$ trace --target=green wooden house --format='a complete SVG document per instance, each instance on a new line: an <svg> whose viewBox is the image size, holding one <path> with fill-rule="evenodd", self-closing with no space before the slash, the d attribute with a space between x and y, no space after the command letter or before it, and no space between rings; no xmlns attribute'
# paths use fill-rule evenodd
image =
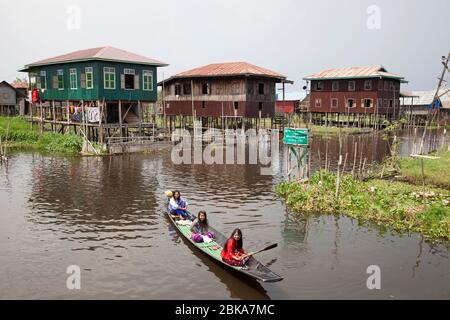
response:
<svg viewBox="0 0 450 320"><path fill-rule="evenodd" d="M97 124L106 127L115 124L142 125L142 104L157 102L157 68L167 66L166 63L109 46L78 51L42 60L27 65L18 71L27 72L29 76L31 89L38 89L40 100L36 107L37 113L44 108L43 118L53 122L70 123L77 123L70 116L71 106L83 106L98 107L101 111L101 119ZM53 111L51 119L46 116Z"/></svg>

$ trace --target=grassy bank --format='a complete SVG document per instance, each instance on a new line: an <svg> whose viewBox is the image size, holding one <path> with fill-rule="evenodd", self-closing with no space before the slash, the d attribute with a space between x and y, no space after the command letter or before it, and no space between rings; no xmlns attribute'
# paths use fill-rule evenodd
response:
<svg viewBox="0 0 450 320"><path fill-rule="evenodd" d="M450 151L441 151L431 155L434 156L439 157L439 159L424 159L424 169L425 183L444 188L450 189ZM415 184L422 184L421 159L408 157L399 160L400 174L405 180Z"/></svg>
<svg viewBox="0 0 450 320"><path fill-rule="evenodd" d="M310 125L310 130L312 135L326 135L331 134L335 135L339 133L339 132L345 134L356 134L372 132L372 130L368 128L345 127L321 126L315 125Z"/></svg>
<svg viewBox="0 0 450 320"><path fill-rule="evenodd" d="M50 132L45 132L44 134L40 134L38 127L36 125L32 130L29 123L21 117L0 117L0 136L4 144L7 140L6 146L13 147L30 149L56 153L64 153L75 154L81 151L83 140L80 136L72 134L64 134L66 135Z"/></svg>
<svg viewBox="0 0 450 320"><path fill-rule="evenodd" d="M295 182L286 182L279 184L276 188L277 194L286 200L287 205L296 212L310 213L345 214L361 221L372 222L382 226L390 227L399 231L413 231L421 233L429 238L450 240L450 191L437 188L426 188L426 192L422 195L422 187L403 182L395 182L383 180L374 180L362 181L354 179L349 175L341 176L340 192L339 197L335 197L336 175L330 172L320 171L311 178L310 184L302 184Z"/></svg>

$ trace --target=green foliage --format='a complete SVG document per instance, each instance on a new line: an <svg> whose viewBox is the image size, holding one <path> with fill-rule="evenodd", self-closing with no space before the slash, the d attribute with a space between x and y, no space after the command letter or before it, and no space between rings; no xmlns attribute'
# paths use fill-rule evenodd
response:
<svg viewBox="0 0 450 320"><path fill-rule="evenodd" d="M336 135L340 133L345 134L354 134L371 132L371 130L361 128L349 127L340 127L328 126L310 125L309 127L312 133L312 135L320 135L318 136L327 135Z"/></svg>
<svg viewBox="0 0 450 320"><path fill-rule="evenodd" d="M7 141L9 146L29 148L50 152L61 153L78 153L81 151L83 140L80 136L71 134L62 135L62 134L47 132L41 135L37 128L31 129L30 124L20 117L0 117L0 136L3 142Z"/></svg>
<svg viewBox="0 0 450 320"><path fill-rule="evenodd" d="M450 189L450 151L440 151L432 155L440 158L438 159L424 159L424 174L426 183L443 188ZM415 184L421 184L422 182L421 159L408 157L409 158L403 158L399 160L400 174L408 181Z"/></svg>
<svg viewBox="0 0 450 320"><path fill-rule="evenodd" d="M62 153L77 153L81 151L83 140L80 136L74 135L64 135L56 133L44 133L39 140L37 144L40 149L51 152Z"/></svg>
<svg viewBox="0 0 450 320"><path fill-rule="evenodd" d="M295 182L285 182L276 186L275 190L279 196L285 199L288 206L294 210L305 213L316 213L339 214L343 213L362 221L370 221L380 225L402 231L406 230L419 232L430 238L437 239L450 239L450 192L442 189L427 189L427 193L423 194L421 186L416 186L406 183L373 179L375 180L364 181L353 179L350 174L341 176L340 192L339 197L335 196L336 175L329 172L321 171L312 176L309 184L302 184Z"/></svg>

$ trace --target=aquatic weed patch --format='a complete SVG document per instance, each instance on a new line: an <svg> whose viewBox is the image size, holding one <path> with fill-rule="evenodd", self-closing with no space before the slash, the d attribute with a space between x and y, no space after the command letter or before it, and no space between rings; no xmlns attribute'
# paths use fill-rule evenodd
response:
<svg viewBox="0 0 450 320"><path fill-rule="evenodd" d="M29 123L22 118L18 117L0 117L0 136L3 142L7 141L7 146L38 150L57 153L68 153L72 154L81 152L83 140L80 136L72 134L61 134L50 132L46 132L41 135L39 131L35 126L32 130Z"/></svg>
<svg viewBox="0 0 450 320"><path fill-rule="evenodd" d="M288 206L295 211L306 213L345 214L361 221L368 221L400 231L413 231L421 233L430 238L450 240L450 191L437 188L426 188L427 194L422 194L422 187L402 182L389 181L376 179L365 181L353 179L351 175L345 175L341 177L340 192L337 198L335 194L336 174L325 171L318 171L311 179L310 184L301 184L297 182L284 182L276 186L275 190L279 196L285 199Z"/></svg>

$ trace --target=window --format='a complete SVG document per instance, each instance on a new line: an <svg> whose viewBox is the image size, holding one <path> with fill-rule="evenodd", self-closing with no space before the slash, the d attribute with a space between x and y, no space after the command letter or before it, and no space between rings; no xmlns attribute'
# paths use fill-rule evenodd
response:
<svg viewBox="0 0 450 320"><path fill-rule="evenodd" d="M389 87L389 82L388 81L384 81L384 91L388 91Z"/></svg>
<svg viewBox="0 0 450 320"><path fill-rule="evenodd" d="M234 109L237 110L239 106L239 102L235 101L234 104Z"/></svg>
<svg viewBox="0 0 450 320"><path fill-rule="evenodd" d="M316 91L322 91L323 89L323 83L321 81L317 81L319 82L316 82Z"/></svg>
<svg viewBox="0 0 450 320"><path fill-rule="evenodd" d="M339 81L333 81L332 84L332 91L339 91Z"/></svg>
<svg viewBox="0 0 450 320"><path fill-rule="evenodd" d="M383 91L383 82L380 78L378 81L378 89L379 91Z"/></svg>
<svg viewBox="0 0 450 320"><path fill-rule="evenodd" d="M371 108L372 106L372 104L373 100L371 99L362 99L362 106L365 108Z"/></svg>
<svg viewBox="0 0 450 320"><path fill-rule="evenodd" d="M104 67L104 88L107 89L113 89L113 91L116 87L115 80L115 68L108 67Z"/></svg>
<svg viewBox="0 0 450 320"><path fill-rule="evenodd" d="M253 95L254 93L254 84L250 82L247 82L247 92L249 95Z"/></svg>
<svg viewBox="0 0 450 320"><path fill-rule="evenodd" d="M191 83L189 82L185 83L183 85L183 94L186 95L191 95L192 91L191 90Z"/></svg>
<svg viewBox="0 0 450 320"><path fill-rule="evenodd" d="M355 91L355 81L349 81L348 84L348 91Z"/></svg>
<svg viewBox="0 0 450 320"><path fill-rule="evenodd" d="M64 88L64 73L62 69L58 69L60 70L57 70L57 86L58 90L63 90Z"/></svg>
<svg viewBox="0 0 450 320"><path fill-rule="evenodd" d="M393 100L389 100L389 108L392 108L393 106Z"/></svg>
<svg viewBox="0 0 450 320"><path fill-rule="evenodd" d="M240 83L236 81L237 82L233 82L232 85L232 94L239 94L240 92Z"/></svg>
<svg viewBox="0 0 450 320"><path fill-rule="evenodd" d="M261 103L260 101L258 104L258 110L261 111L262 111L263 105L262 101Z"/></svg>
<svg viewBox="0 0 450 320"><path fill-rule="evenodd" d="M93 89L93 68L91 67L87 67L85 68L86 78L86 89Z"/></svg>
<svg viewBox="0 0 450 320"><path fill-rule="evenodd" d="M209 89L209 84L207 83L202 83L202 94L207 95L205 94L209 94L210 90Z"/></svg>
<svg viewBox="0 0 450 320"><path fill-rule="evenodd" d="M354 99L347 99L347 108L352 108L356 107L356 104Z"/></svg>
<svg viewBox="0 0 450 320"><path fill-rule="evenodd" d="M364 85L364 90L372 90L372 80L365 80Z"/></svg>
<svg viewBox="0 0 450 320"><path fill-rule="evenodd" d="M40 89L44 89L43 90L47 89L47 82L46 71L40 71Z"/></svg>
<svg viewBox="0 0 450 320"><path fill-rule="evenodd" d="M390 81L390 89L391 91L395 91L395 86L393 81Z"/></svg>
<svg viewBox="0 0 450 320"><path fill-rule="evenodd" d="M124 89L127 90L134 90L135 88L135 70L133 69L129 69L125 68L124 71Z"/></svg>
<svg viewBox="0 0 450 320"><path fill-rule="evenodd" d="M320 108L321 106L321 99L320 98L316 98L315 101L315 107Z"/></svg>
<svg viewBox="0 0 450 320"><path fill-rule="evenodd" d="M217 95L221 95L224 91L223 87L220 85L215 85L215 92Z"/></svg>
<svg viewBox="0 0 450 320"><path fill-rule="evenodd" d="M258 91L259 95L264 95L265 93L265 88L264 83L259 83L258 86Z"/></svg>
<svg viewBox="0 0 450 320"><path fill-rule="evenodd" d="M153 91L153 72L150 70L143 70L143 90L146 91Z"/></svg>
<svg viewBox="0 0 450 320"><path fill-rule="evenodd" d="M395 83L395 84L394 88L395 86L395 91L399 92L400 90L400 83L399 82Z"/></svg>
<svg viewBox="0 0 450 320"><path fill-rule="evenodd" d="M176 96L181 95L181 85L179 84L175 84L174 90L175 88L175 94Z"/></svg>
<svg viewBox="0 0 450 320"><path fill-rule="evenodd" d="M202 101L202 109L205 109L206 107L206 102L204 101Z"/></svg>
<svg viewBox="0 0 450 320"><path fill-rule="evenodd" d="M71 68L69 71L70 89L72 90L76 90L77 88L77 70L75 68Z"/></svg>
<svg viewBox="0 0 450 320"><path fill-rule="evenodd" d="M39 84L38 83L38 76L35 74L30 73L30 87L31 89L35 89L38 88ZM55 89L57 86L57 85L55 81L53 86ZM54 77L55 79L53 80L56 81L56 76Z"/></svg>
<svg viewBox="0 0 450 320"><path fill-rule="evenodd" d="M331 107L333 108L337 108L338 106L338 99L333 98L332 100L331 98Z"/></svg>

